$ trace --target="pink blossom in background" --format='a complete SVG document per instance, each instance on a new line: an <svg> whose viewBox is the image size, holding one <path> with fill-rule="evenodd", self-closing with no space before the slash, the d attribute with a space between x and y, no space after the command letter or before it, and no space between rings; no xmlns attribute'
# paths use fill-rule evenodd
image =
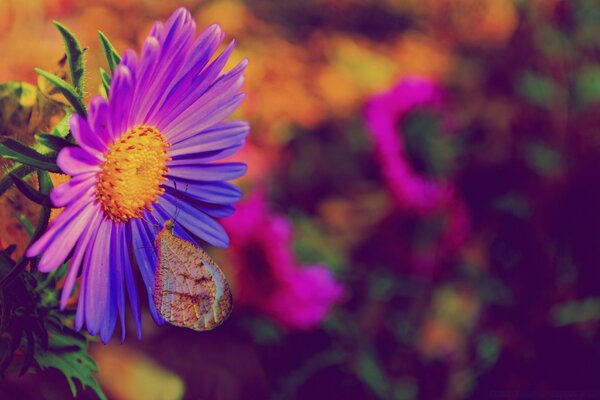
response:
<svg viewBox="0 0 600 400"><path fill-rule="evenodd" d="M410 164L402 138L402 133L398 131L398 123L410 112L419 107L428 107L437 110L441 108L443 95L441 87L434 81L429 78L409 76L399 81L397 85L391 89L374 96L368 101L365 112L367 126L375 141L376 149L383 171L384 178L397 204L400 208L423 214L429 214L452 196L452 189L446 180L436 181L417 173Z"/></svg>
<svg viewBox="0 0 600 400"><path fill-rule="evenodd" d="M263 192L258 192L239 204L236 214L221 221L230 237L231 247L229 251L234 265L238 284L236 303L252 308L264 314L282 327L293 329L308 329L316 327L327 315L333 305L341 301L343 294L343 286L337 282L328 268L323 265L298 265L292 250L292 226L285 217L269 214Z"/></svg>

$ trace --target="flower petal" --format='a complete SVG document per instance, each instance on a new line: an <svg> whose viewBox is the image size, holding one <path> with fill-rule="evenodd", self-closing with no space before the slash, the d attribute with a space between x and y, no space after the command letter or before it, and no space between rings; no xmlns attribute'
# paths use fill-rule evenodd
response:
<svg viewBox="0 0 600 400"><path fill-rule="evenodd" d="M244 121L228 121L215 125L210 128L191 135L182 140L173 143L169 151L169 156L174 157L203 152L217 150L244 143L249 132L250 127L248 123Z"/></svg>
<svg viewBox="0 0 600 400"><path fill-rule="evenodd" d="M88 121L77 114L73 114L69 119L69 124L71 132L73 136L81 147L90 154L97 158L99 160L103 160L103 153L107 147L99 139L97 135L93 132L88 123Z"/></svg>
<svg viewBox="0 0 600 400"><path fill-rule="evenodd" d="M238 107L246 96L239 92L244 82L243 70L231 75L225 75L220 78L204 93L186 108L178 107L176 111L170 112L165 112L162 120L158 121L156 126L173 142L181 140L187 137L190 133L197 132L212 126L228 117Z"/></svg>
<svg viewBox="0 0 600 400"><path fill-rule="evenodd" d="M88 120L90 128L92 129L102 147L102 151L106 151L113 142L112 136L109 131L108 115L108 102L103 96L96 96L91 100L88 112Z"/></svg>
<svg viewBox="0 0 600 400"><path fill-rule="evenodd" d="M160 105L165 94L179 70L180 69L172 66L181 66L185 61L193 42L196 26L188 10L182 9L178 9L171 17L165 25L158 40L161 46L160 57L160 61L150 81L144 83L147 87L147 95L142 101L142 109L147 110L144 114L147 121L153 124L153 115L157 112L162 112Z"/></svg>
<svg viewBox="0 0 600 400"><path fill-rule="evenodd" d="M100 212L94 212L90 221L86 226L78 242L70 262L69 268L61 294L60 305L61 310L65 308L67 302L70 297L86 251L91 245L96 236L98 227L100 222L101 214Z"/></svg>
<svg viewBox="0 0 600 400"><path fill-rule="evenodd" d="M50 199L55 207L62 207L67 206L73 202L78 200L97 182L96 173L92 173L85 174L79 174L68 181L53 188L50 194Z"/></svg>
<svg viewBox="0 0 600 400"><path fill-rule="evenodd" d="M100 170L98 159L94 157L84 150L77 147L65 147L60 152L57 158L57 164L61 169L65 173L72 176L92 172L99 172Z"/></svg>
<svg viewBox="0 0 600 400"><path fill-rule="evenodd" d="M207 182L186 182L168 181L163 184L172 188L180 192L197 200L209 203L220 204L227 204L239 201L242 195L242 193L240 189L231 183L219 181Z"/></svg>
<svg viewBox="0 0 600 400"><path fill-rule="evenodd" d="M133 126L147 123L146 116L146 112L141 106L142 101L146 99L147 95L148 83L155 72L159 61L160 48L160 44L157 38L152 35L145 39L141 54L139 67L135 82L135 89L133 92L131 111L129 117L128 125Z"/></svg>
<svg viewBox="0 0 600 400"><path fill-rule="evenodd" d="M92 335L96 335L105 324L104 320L107 318L107 313L111 314L110 299L111 295L110 286L110 253L111 229L112 221L104 217L100 224L97 237L91 250L90 263L86 266L87 270L86 283L86 292L81 294L85 296L85 320L87 328Z"/></svg>
<svg viewBox="0 0 600 400"><path fill-rule="evenodd" d="M185 164L172 161L167 163L169 170L167 174L168 177L177 180L202 181L221 181L234 179L243 175L247 170L246 164L240 163L224 163L202 164L204 163L193 164L194 160L186 160Z"/></svg>
<svg viewBox="0 0 600 400"><path fill-rule="evenodd" d="M154 270L158 262L153 240L150 236L145 221L134 219L131 227L132 241L135 258L143 280L145 285L148 298L148 306L152 316L156 323L160 324L164 323L164 319L157 311L154 305L153 297L154 287ZM146 213L147 217L150 214Z"/></svg>
<svg viewBox="0 0 600 400"><path fill-rule="evenodd" d="M242 60L236 67L213 82L209 81L202 82L187 96L185 100L177 103L173 110L166 108L162 119L158 120L157 127L165 131L173 130L194 115L201 113L205 114L205 110L219 108L217 104L224 104L230 101L232 97L238 94L244 82L244 71L247 64L247 60Z"/></svg>
<svg viewBox="0 0 600 400"><path fill-rule="evenodd" d="M227 247L229 243L228 237L224 229L219 223L202 211L195 207L191 204L180 199L166 192L159 198L158 203L169 215L186 229L201 239L217 247Z"/></svg>
<svg viewBox="0 0 600 400"><path fill-rule="evenodd" d="M167 95L165 97L161 107L165 112L169 113L173 106L179 104L184 97L190 94L193 89L197 87L194 83L194 79L204 68L213 56L222 42L225 36L219 25L213 24L204 30L198 37L190 50L187 60L179 72L170 88L166 91Z"/></svg>
<svg viewBox="0 0 600 400"><path fill-rule="evenodd" d="M85 226L89 221L94 211L94 207L91 206L92 198L89 191L79 202L65 209L50 225L46 232L34 243L29 248L26 253L28 257L33 257L38 255L44 253L40 261L39 269L44 272L48 272L56 268L67 256L70 251L74 246ZM55 243L60 243L60 246L50 246Z"/></svg>
<svg viewBox="0 0 600 400"><path fill-rule="evenodd" d="M126 238L123 224L119 223L112 223L111 246L111 258L110 273L111 277L110 284L111 296L115 301L120 319L121 327L121 340L124 341L126 332L125 327L125 296L124 273L124 261L126 258L126 254L123 250L126 244Z"/></svg>
<svg viewBox="0 0 600 400"><path fill-rule="evenodd" d="M127 129L126 125L129 117L133 88L133 74L126 65L120 64L115 70L111 83L109 106L109 111L111 119L111 128L110 130L113 140L118 139Z"/></svg>

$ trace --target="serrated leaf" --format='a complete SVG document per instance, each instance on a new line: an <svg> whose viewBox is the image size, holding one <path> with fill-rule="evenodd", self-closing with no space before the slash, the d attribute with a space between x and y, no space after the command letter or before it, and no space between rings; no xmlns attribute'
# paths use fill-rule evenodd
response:
<svg viewBox="0 0 600 400"><path fill-rule="evenodd" d="M110 90L111 78L107 72L102 68L100 68L100 74L103 86L106 93L107 98L108 97Z"/></svg>
<svg viewBox="0 0 600 400"><path fill-rule="evenodd" d="M45 134L41 133L35 135L35 136L39 143L54 151L58 152L64 148L71 146L75 146L75 144L65 139L55 135L51 134Z"/></svg>
<svg viewBox="0 0 600 400"><path fill-rule="evenodd" d="M35 68L35 71L40 75L45 78L58 88L58 89L65 97L73 107L77 113L83 117L87 117L87 111L85 105L84 105L80 95L77 92L75 88L65 81L59 77L39 68Z"/></svg>
<svg viewBox="0 0 600 400"><path fill-rule="evenodd" d="M66 334L66 332L52 331L49 341L49 351L43 352L38 352L35 356L35 360L41 369L56 368L64 375L68 382L73 397L77 397L77 388L74 381L78 381L83 388L90 387L100 399L107 399L93 374L97 371L97 367L94 361L87 351L87 344L84 337Z"/></svg>
<svg viewBox="0 0 600 400"><path fill-rule="evenodd" d="M69 121L71 114L66 114L52 130L52 135L57 136L62 138L66 138L68 135L70 131Z"/></svg>
<svg viewBox="0 0 600 400"><path fill-rule="evenodd" d="M54 158L43 155L35 150L16 140L8 138L0 142L0 156L27 165L37 168L53 172L62 173L60 169L56 164Z"/></svg>
<svg viewBox="0 0 600 400"><path fill-rule="evenodd" d="M11 174L10 176L13 181L15 185L27 198L36 203L46 207L51 207L52 205L48 195L42 193L35 189L30 185L20 178Z"/></svg>
<svg viewBox="0 0 600 400"><path fill-rule="evenodd" d="M35 242L46 230L48 226L51 213L51 208L48 206L44 206L41 211L34 234L32 236L30 243ZM37 171L38 178L38 182L39 188L40 193L47 196L50 192L52 190L53 186L50 176L47 171ZM32 269L37 267L37 265L39 258L36 258L32 263Z"/></svg>
<svg viewBox="0 0 600 400"><path fill-rule="evenodd" d="M121 60L121 57L104 33L100 31L98 31L99 40L105 54L111 74L114 73L114 70Z"/></svg>
<svg viewBox="0 0 600 400"><path fill-rule="evenodd" d="M70 75L72 83L80 97L83 97L84 91L84 52L75 36L68 28L56 21L53 22L63 37L65 45L67 59L69 66Z"/></svg>
<svg viewBox="0 0 600 400"><path fill-rule="evenodd" d="M22 178L30 174L33 170L32 168L26 165L19 165L9 170L9 173L0 179L0 195L4 194L4 193L14 185L13 181L10 177L10 174L14 175L20 178Z"/></svg>
<svg viewBox="0 0 600 400"><path fill-rule="evenodd" d="M49 131L56 122L64 113L64 104L53 100L44 94L35 86L25 82L8 82L0 84L0 125L2 128L2 136L7 136L21 141L29 145L33 143L33 134L42 131ZM47 81L40 77L40 80Z"/></svg>

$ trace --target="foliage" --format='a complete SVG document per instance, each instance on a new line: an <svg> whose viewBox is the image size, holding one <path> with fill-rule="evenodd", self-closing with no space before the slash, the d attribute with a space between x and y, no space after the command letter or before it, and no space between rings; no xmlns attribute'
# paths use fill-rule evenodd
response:
<svg viewBox="0 0 600 400"><path fill-rule="evenodd" d="M51 214L52 204L48 196L53 186L49 173L62 173L61 169L56 165L56 154L66 146L77 146L72 141L67 121L72 110L85 117L86 110L83 100L84 91L84 51L71 31L60 23L54 22L64 39L69 69L70 83L58 76L37 68L38 73L54 86L47 93L57 92L63 95L68 104L58 103L40 89L24 83L8 83L0 86L3 121L0 142L0 158L5 170L0 181L0 194L6 193L13 185L28 199L42 207L35 224L22 214L16 213L16 217L30 237L29 243L35 241L47 228ZM47 275L41 274L36 268L38 260L23 255L16 257L17 245L13 243L0 250L0 335L1 343L0 376L17 372L20 376L30 370L58 369L66 378L73 396L77 395L77 381L83 389L90 387L99 398L106 399L94 375L97 370L96 364L88 353L88 339L73 329L73 314L59 310L57 294L68 263ZM105 36L101 36L104 44L110 45ZM37 180L33 185L32 177L35 173Z"/></svg>

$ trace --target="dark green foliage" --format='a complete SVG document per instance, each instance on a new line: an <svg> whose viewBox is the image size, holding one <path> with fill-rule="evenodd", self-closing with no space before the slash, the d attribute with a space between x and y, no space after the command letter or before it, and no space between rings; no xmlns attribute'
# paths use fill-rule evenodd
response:
<svg viewBox="0 0 600 400"><path fill-rule="evenodd" d="M71 142L58 136L51 134L45 134L41 133L35 135L35 136L39 143L40 143L52 150L58 152L65 147L72 146L76 146Z"/></svg>
<svg viewBox="0 0 600 400"><path fill-rule="evenodd" d="M63 25L54 20L54 24L60 32L63 37L65 45L67 59L69 66L71 81L73 85L80 97L83 97L84 93L84 49L82 49L78 41L70 30Z"/></svg>
<svg viewBox="0 0 600 400"><path fill-rule="evenodd" d="M46 195L41 193L35 189L30 185L20 178L10 173L10 176L14 183L17 188L29 199L36 203L41 205L50 207L51 203L49 197Z"/></svg>
<svg viewBox="0 0 600 400"><path fill-rule="evenodd" d="M100 74L103 86L107 96L109 96L108 95L110 91L111 78L109 74L102 68L100 68Z"/></svg>
<svg viewBox="0 0 600 400"><path fill-rule="evenodd" d="M43 352L37 352L34 359L41 369L55 368L61 371L65 376L68 382L71 392L74 397L77 395L77 389L75 383L76 379L84 389L88 387L94 390L94 391L100 399L106 399L98 383L93 375L97 370L96 364L87 351L87 342L85 336L63 326L55 323L50 331L50 336L48 350Z"/></svg>
<svg viewBox="0 0 600 400"><path fill-rule="evenodd" d="M52 172L60 173L61 171L56 164L55 158L43 155L35 150L16 140L8 138L0 142L0 156L36 168Z"/></svg>
<svg viewBox="0 0 600 400"><path fill-rule="evenodd" d="M65 81L59 77L55 75L43 70L39 68L35 68L36 72L45 78L57 88L65 97L73 107L77 113L84 117L88 116L87 115L87 111L80 94L76 90L75 88Z"/></svg>
<svg viewBox="0 0 600 400"><path fill-rule="evenodd" d="M0 376L56 368L66 377L73 396L77 397L77 388L91 388L101 400L106 398L93 374L98 368L88 352L88 340L85 336L74 331L72 313L60 311L58 301L58 283L66 273L68 261L56 270L48 274L43 274L36 270L40 258L18 257L15 243L11 243L5 248L0 248ZM68 120L72 110L52 101L37 88L26 84L12 83L0 85L0 109L2 113L0 129L0 164L3 168L0 180L0 195L5 194L13 185L30 200L42 206L36 221L31 220L25 213L15 211L15 215L29 236L29 245L36 241L48 228L52 205L49 196L53 186L48 172L62 172L56 164L56 155L67 146L77 146L71 141ZM86 108L83 102L85 69L84 60L84 50L71 32L60 23L54 22L64 40L72 85L59 77L37 68L38 73L45 78L62 93L77 113L85 118ZM64 115L56 127L43 123ZM35 171L37 179L37 189L31 182L31 176ZM57 113L56 104L61 106Z"/></svg>
<svg viewBox="0 0 600 400"><path fill-rule="evenodd" d="M100 42L106 57L111 74L114 73L114 70L121 60L121 57L104 33L100 31L98 31L99 40Z"/></svg>
<svg viewBox="0 0 600 400"><path fill-rule="evenodd" d="M34 169L26 165L20 165L10 171L10 175L9 173L0 179L0 195L4 194L7 190L11 188L14 183L13 178L12 180L11 175L21 178L30 174Z"/></svg>

